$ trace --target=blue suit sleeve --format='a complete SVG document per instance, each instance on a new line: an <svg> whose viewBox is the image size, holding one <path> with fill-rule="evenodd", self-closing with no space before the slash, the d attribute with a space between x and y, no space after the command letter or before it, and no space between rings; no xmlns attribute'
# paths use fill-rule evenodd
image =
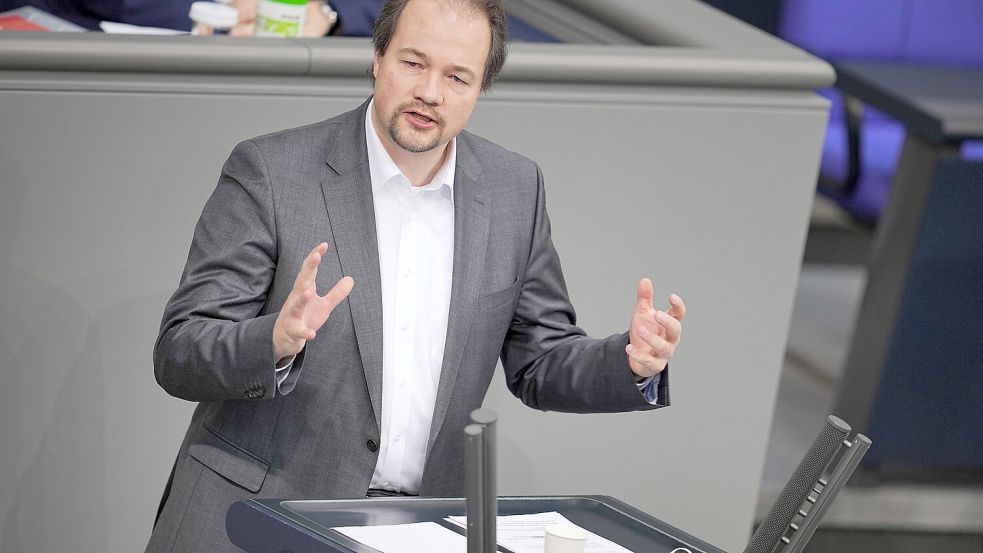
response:
<svg viewBox="0 0 983 553"><path fill-rule="evenodd" d="M344 36L359 36L368 37L372 35L374 23L380 12L384 0L327 0L331 7L337 12L340 29L340 33Z"/></svg>

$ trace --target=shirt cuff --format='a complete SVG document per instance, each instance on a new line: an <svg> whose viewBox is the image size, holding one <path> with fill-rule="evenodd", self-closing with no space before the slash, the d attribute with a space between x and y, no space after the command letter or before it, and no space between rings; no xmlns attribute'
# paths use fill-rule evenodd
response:
<svg viewBox="0 0 983 553"><path fill-rule="evenodd" d="M661 372L636 383L639 390L647 401L651 404L654 405L658 403L658 389L661 376Z"/></svg>
<svg viewBox="0 0 983 553"><path fill-rule="evenodd" d="M282 366L275 366L275 378L278 392L284 393L280 390L280 385L284 382L289 374L296 356L291 356L286 360L286 364Z"/></svg>

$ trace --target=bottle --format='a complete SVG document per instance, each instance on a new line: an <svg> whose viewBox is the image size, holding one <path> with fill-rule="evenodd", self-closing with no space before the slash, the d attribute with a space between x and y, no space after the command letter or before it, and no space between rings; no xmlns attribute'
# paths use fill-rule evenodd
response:
<svg viewBox="0 0 983 553"><path fill-rule="evenodd" d="M189 15L190 19L194 22L191 33L192 35L207 36L215 34L227 34L238 22L239 14L237 8L210 1L197 1L191 4Z"/></svg>
<svg viewBox="0 0 983 553"><path fill-rule="evenodd" d="M256 19L255 36L266 37L298 37L302 35L307 7L307 0L259 0Z"/></svg>

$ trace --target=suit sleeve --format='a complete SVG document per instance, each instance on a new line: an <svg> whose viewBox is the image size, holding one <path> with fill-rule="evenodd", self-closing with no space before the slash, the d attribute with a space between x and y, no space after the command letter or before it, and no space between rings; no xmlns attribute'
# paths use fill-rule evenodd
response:
<svg viewBox="0 0 983 553"><path fill-rule="evenodd" d="M260 315L266 302L276 268L276 235L272 192L266 165L258 148L247 140L236 147L225 164L216 189L206 204L196 227L187 263L178 288L166 306L154 352L155 375L159 384L171 395L192 401L272 398L276 390L272 341L272 332L277 312Z"/></svg>
<svg viewBox="0 0 983 553"><path fill-rule="evenodd" d="M576 324L576 314L569 300L559 258L551 240L542 175L537 166L537 198L530 253L517 307L503 345L502 360L509 390L528 406L542 410L573 412L616 412L651 409L668 405L668 369L663 371L657 385L656 403L650 403L639 389L628 363L625 347L628 343L628 333L616 334L603 339L590 338Z"/></svg>
<svg viewBox="0 0 983 553"><path fill-rule="evenodd" d="M371 37L374 23L380 13L383 4L383 0L330 0L329 5L337 12L341 33L345 36L354 36Z"/></svg>

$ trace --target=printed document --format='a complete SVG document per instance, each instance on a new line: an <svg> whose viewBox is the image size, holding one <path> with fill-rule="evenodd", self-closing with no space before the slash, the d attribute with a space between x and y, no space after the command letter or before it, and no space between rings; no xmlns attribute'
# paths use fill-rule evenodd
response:
<svg viewBox="0 0 983 553"><path fill-rule="evenodd" d="M515 553L542 553L544 549L545 527L554 524L565 524L574 525L569 520L557 512L545 512L534 514L499 516L497 524L497 541L499 546L507 548ZM584 529L588 536L585 546L585 553L631 553L629 550L605 538ZM462 527L466 527L466 516L450 516L445 519Z"/></svg>
<svg viewBox="0 0 983 553"><path fill-rule="evenodd" d="M467 549L466 537L434 522L409 523L408 524L342 527L337 527L333 529L361 543L384 553L465 553Z"/></svg>

